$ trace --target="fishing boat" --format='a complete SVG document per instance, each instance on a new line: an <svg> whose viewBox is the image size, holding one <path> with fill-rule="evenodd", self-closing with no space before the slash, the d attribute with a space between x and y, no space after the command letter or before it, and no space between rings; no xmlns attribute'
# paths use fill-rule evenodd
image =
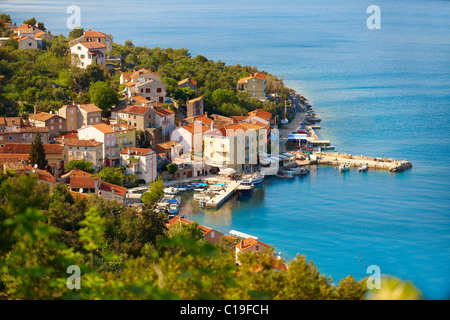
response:
<svg viewBox="0 0 450 320"><path fill-rule="evenodd" d="M305 175L309 173L309 170L303 167L299 167L301 168L293 168L291 169L294 175Z"/></svg>
<svg viewBox="0 0 450 320"><path fill-rule="evenodd" d="M179 199L173 199L168 201L168 206L167 210L169 215L177 215L179 211L180 202Z"/></svg>
<svg viewBox="0 0 450 320"><path fill-rule="evenodd" d="M207 202L211 199L210 197L206 196L205 196L199 199L199 206L201 207L205 207Z"/></svg>
<svg viewBox="0 0 450 320"><path fill-rule="evenodd" d="M344 163L346 164L343 164L338 167L339 171L348 171L350 167L348 163Z"/></svg>
<svg viewBox="0 0 450 320"><path fill-rule="evenodd" d="M368 169L368 165L367 163L365 164L360 166L358 169L359 172L363 172L367 170Z"/></svg>
<svg viewBox="0 0 450 320"><path fill-rule="evenodd" d="M176 189L178 188L170 187L166 187L168 188L164 188L164 192L165 194L174 195L179 193L180 192Z"/></svg>
<svg viewBox="0 0 450 320"><path fill-rule="evenodd" d="M280 170L276 175L277 177L282 178L287 178L289 179L294 178L294 174L292 170Z"/></svg>
<svg viewBox="0 0 450 320"><path fill-rule="evenodd" d="M254 184L249 180L242 180L237 188L238 191L250 191L254 188Z"/></svg>

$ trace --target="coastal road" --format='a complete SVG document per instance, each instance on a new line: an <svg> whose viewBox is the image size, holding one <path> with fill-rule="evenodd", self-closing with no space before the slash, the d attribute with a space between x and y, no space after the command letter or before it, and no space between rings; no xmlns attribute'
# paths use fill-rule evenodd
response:
<svg viewBox="0 0 450 320"><path fill-rule="evenodd" d="M290 98L296 109L296 113L294 118L291 122L286 125L283 126L279 131L280 139L279 137L280 147L280 153L285 152L286 150L286 144L288 137L289 134L293 134L291 133L298 128L300 124L304 119L306 114L304 109L301 104L301 100L296 96L290 96Z"/></svg>

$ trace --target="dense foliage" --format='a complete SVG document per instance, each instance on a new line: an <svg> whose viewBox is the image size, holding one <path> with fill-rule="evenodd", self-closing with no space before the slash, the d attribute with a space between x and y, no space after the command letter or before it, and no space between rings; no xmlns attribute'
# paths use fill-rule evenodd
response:
<svg viewBox="0 0 450 320"><path fill-rule="evenodd" d="M7 299L67 299L71 298L94 299L293 299L363 299L366 293L365 282L348 277L335 286L330 279L320 274L312 262L307 262L304 256L299 256L291 261L288 271L277 272L269 255L241 254L241 266L236 265L233 255L233 245L229 243L214 245L205 241L197 224L176 227L167 231L165 214L156 214L146 208L138 214L135 210L117 202L104 200L94 195L89 197L74 195L63 185L55 185L52 189L46 184L38 184L35 176L23 176L16 177L5 177L0 187L0 296ZM71 264L82 268L81 290L69 290L66 285L67 275L66 270Z"/></svg>
<svg viewBox="0 0 450 320"><path fill-rule="evenodd" d="M32 112L35 105L39 111L51 111L75 100L81 103L91 102L99 106L107 116L109 108L117 103L123 86L119 84L120 73L144 68L159 73L167 87L168 96L183 105L187 100L202 95L204 99L205 110L210 114L216 113L228 116L245 114L249 111L259 108L280 116L284 113L284 101L274 100L263 103L256 99L252 99L246 94L237 92L236 85L239 78L247 76L259 70L255 67L236 65L227 65L221 61L216 62L199 55L192 57L187 49L135 47L129 39L124 45L114 43L112 56L120 57L120 62L108 62L106 67L99 65L91 65L84 69L72 65L68 41L82 35L83 29L75 28L67 37L62 34L55 36L51 42L44 41L44 50L19 50L17 40L10 39L0 47L0 75L4 76L2 89L0 95L0 114L7 115L27 114ZM284 87L282 79L267 73L266 82L267 93L277 93L284 99L289 89ZM178 82L188 77L197 81L197 92L189 88L178 88Z"/></svg>

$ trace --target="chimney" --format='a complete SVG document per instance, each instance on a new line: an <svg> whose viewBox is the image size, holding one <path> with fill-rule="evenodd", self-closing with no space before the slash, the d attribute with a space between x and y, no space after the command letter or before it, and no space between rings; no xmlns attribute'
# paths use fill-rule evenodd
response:
<svg viewBox="0 0 450 320"><path fill-rule="evenodd" d="M210 129L213 130L214 130L214 121L212 121L211 124Z"/></svg>
<svg viewBox="0 0 450 320"><path fill-rule="evenodd" d="M244 244L244 242L245 241L241 240L240 245L241 245L240 249L242 249Z"/></svg>
<svg viewBox="0 0 450 320"><path fill-rule="evenodd" d="M38 106L34 105L34 114L37 114L37 107Z"/></svg>
<svg viewBox="0 0 450 320"><path fill-rule="evenodd" d="M208 116L208 112L206 110L205 113L204 113L207 118Z"/></svg>

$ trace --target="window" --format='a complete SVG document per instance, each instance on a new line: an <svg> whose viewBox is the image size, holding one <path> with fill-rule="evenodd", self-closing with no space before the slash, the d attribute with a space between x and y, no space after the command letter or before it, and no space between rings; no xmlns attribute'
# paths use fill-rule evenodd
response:
<svg viewBox="0 0 450 320"><path fill-rule="evenodd" d="M161 93L162 91L162 89L161 88L157 88L157 93Z"/></svg>
<svg viewBox="0 0 450 320"><path fill-rule="evenodd" d="M85 58L85 55L81 54L83 55L80 55L80 58L83 59Z"/></svg>
<svg viewBox="0 0 450 320"><path fill-rule="evenodd" d="M146 88L146 93L150 93L150 91L151 93L150 88Z"/></svg>
<svg viewBox="0 0 450 320"><path fill-rule="evenodd" d="M77 50L81 50L81 46L77 46Z"/></svg>
<svg viewBox="0 0 450 320"><path fill-rule="evenodd" d="M143 93L144 92L142 87L141 89L141 93Z"/></svg>

